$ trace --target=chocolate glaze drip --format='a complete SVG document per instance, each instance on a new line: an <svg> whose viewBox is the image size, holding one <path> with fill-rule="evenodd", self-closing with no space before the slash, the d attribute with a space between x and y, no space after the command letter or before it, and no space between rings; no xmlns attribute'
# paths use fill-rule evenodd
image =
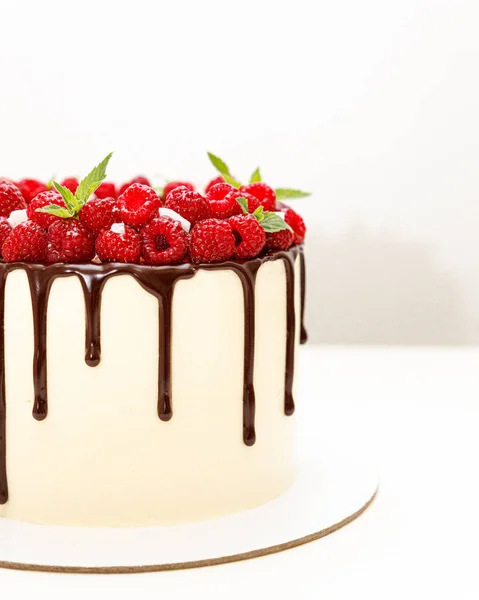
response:
<svg viewBox="0 0 479 600"><path fill-rule="evenodd" d="M218 264L202 265L208 269L232 269L238 276L242 284L244 301L244 368L243 391L243 441L247 446L251 446L256 442L255 423L255 405L254 372L255 326L255 285L257 273L263 261L260 257L252 260L240 262L230 261Z"/></svg>
<svg viewBox="0 0 479 600"><path fill-rule="evenodd" d="M301 320L300 343L304 344L308 341L308 336L304 321L305 304L306 282L306 272L304 252L304 248L300 245L300 267L301 275L300 273L301 295Z"/></svg>
<svg viewBox="0 0 479 600"><path fill-rule="evenodd" d="M4 298L5 284L8 273L16 269L23 269L28 277L32 300L34 336L33 375L34 383L34 396L33 417L38 420L44 420L48 413L47 384L47 314L48 300L52 284L56 278L74 275L79 278L84 293L86 321L85 346L85 361L88 366L95 367L101 362L101 300L103 288L109 277L126 274L134 277L143 288L158 299L159 312L158 417L166 422L173 416L171 393L171 352L172 320L171 310L175 284L179 280L193 277L199 269L231 269L237 274L243 287L244 307L244 375L243 398L243 437L245 445L252 446L256 440L255 423L254 360L255 334L255 285L257 272L265 261L284 259L286 278L287 306L287 330L285 384L285 414L290 415L294 412L294 401L292 393L295 341L294 266L299 251L301 259L301 321L303 316L305 279L304 272L304 259L301 248L294 247L287 251L276 251L248 261L229 261L215 264L201 265L186 264L160 267L114 263L95 264L91 263L45 265L25 263L0 263L0 505L8 501L6 466L5 418L6 414L4 354ZM302 344L307 339L303 324L300 331Z"/></svg>
<svg viewBox="0 0 479 600"><path fill-rule="evenodd" d="M5 386L4 351L4 302L5 294L6 270L0 271L0 362L1 366L0 371L0 504L5 504L8 500L8 489L6 467L6 409Z"/></svg>
<svg viewBox="0 0 479 600"><path fill-rule="evenodd" d="M293 387L294 371L295 349L296 320L295 309L295 257L286 252L282 253L286 274L286 294L287 298L286 317L286 356L285 379L285 403L284 408L286 416L293 415L295 408L292 387Z"/></svg>

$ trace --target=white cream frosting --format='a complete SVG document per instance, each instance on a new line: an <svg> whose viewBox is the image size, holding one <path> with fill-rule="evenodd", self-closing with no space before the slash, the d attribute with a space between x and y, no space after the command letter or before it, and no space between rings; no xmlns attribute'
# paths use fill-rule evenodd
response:
<svg viewBox="0 0 479 600"><path fill-rule="evenodd" d="M33 329L30 292L25 272L18 268L7 276L5 299L5 342L7 474L10 494L8 502L0 507L0 516L48 524L91 526L152 526L211 518L251 508L268 501L285 491L295 477L295 416L284 415L284 379L286 336L286 281L283 260L263 263L257 275L256 298L255 390L256 394L256 444L248 448L242 439L242 406L244 327L243 291L238 276L231 270L198 271L192 279L177 281L172 306L172 421L163 422L157 416L158 374L158 301L127 274L107 280L101 301L102 353L100 365L92 369L85 364L85 309L81 285L75 276L56 279L52 286L47 315L48 388L49 414L41 423L32 417L33 381L32 377ZM296 335L299 340L300 291L298 258L295 277Z"/></svg>

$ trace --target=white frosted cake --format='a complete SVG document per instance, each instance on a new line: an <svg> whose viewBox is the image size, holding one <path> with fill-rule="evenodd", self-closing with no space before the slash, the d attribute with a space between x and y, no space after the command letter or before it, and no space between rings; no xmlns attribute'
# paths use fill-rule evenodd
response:
<svg viewBox="0 0 479 600"><path fill-rule="evenodd" d="M248 205L255 184L231 188L226 204L224 182L212 182L203 197L178 181L158 196L145 182L127 186L119 197L101 194L113 184L102 184L106 164L92 176L97 196L82 197L82 187L65 192L69 187L56 184L58 192L40 191L50 202L29 198L18 184L28 208L23 218L12 218L11 204L13 183L0 181L0 209L10 228L2 244L4 262L0 263L0 459L0 517L57 525L125 527L161 525L213 518L261 505L285 491L295 479L295 404L297 345L307 339L302 322L305 278L303 249L304 229L297 232L297 214L281 205L265 210L268 199L258 198L262 210ZM152 197L154 205L142 224L134 221ZM194 218L202 197L203 218ZM93 219L81 210L87 204L92 209ZM2 199L9 195L9 207L2 209ZM236 204L245 210L226 214ZM269 186L258 185L258 197Z"/></svg>

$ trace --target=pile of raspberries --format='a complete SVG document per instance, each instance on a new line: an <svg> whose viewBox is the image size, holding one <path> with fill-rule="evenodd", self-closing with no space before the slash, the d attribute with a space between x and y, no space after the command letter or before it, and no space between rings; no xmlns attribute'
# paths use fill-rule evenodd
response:
<svg viewBox="0 0 479 600"><path fill-rule="evenodd" d="M306 230L303 219L292 209L277 201L274 190L264 182L253 183L236 188L225 182L221 176L210 182L201 195L190 182L169 182L160 196L145 177L137 177L118 188L114 183L104 182L81 208L77 218L67 218L36 211L40 208L53 205L66 206L60 194L37 180L27 179L15 183L6 179L0 179L0 246L2 259L7 262L21 261L47 263L59 262L108 261L154 265L178 264L183 262L208 263L237 259L251 259L270 249L286 250L294 244L302 244ZM252 214L260 205L265 211L278 212L290 227L277 232L266 232L260 223ZM75 193L78 183L76 178L68 178L61 184ZM237 198L246 198L249 213L245 215Z"/></svg>

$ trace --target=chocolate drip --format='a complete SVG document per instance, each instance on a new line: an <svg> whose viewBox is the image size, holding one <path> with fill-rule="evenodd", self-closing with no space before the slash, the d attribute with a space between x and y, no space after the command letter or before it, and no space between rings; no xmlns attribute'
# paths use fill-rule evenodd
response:
<svg viewBox="0 0 479 600"><path fill-rule="evenodd" d="M40 421L46 418L48 411L47 388L47 346L46 342L47 330L47 313L48 299L53 279L52 277L44 278L44 272L40 267L26 269L26 271L30 287L32 303L34 338L33 374L34 392L33 417Z"/></svg>
<svg viewBox="0 0 479 600"><path fill-rule="evenodd" d="M5 504L8 500L8 488L6 468L6 400L5 395L4 342L4 309L5 287L7 271L3 270L0 273L0 362L1 366L0 371L0 504Z"/></svg>
<svg viewBox="0 0 479 600"><path fill-rule="evenodd" d="M293 395L293 391L295 348L296 321L295 304L295 262L296 254L292 255L289 253L282 253L286 274L286 294L287 298L286 317L286 355L285 378L285 402L284 406L285 414L289 416L293 414L295 409L295 405Z"/></svg>
<svg viewBox="0 0 479 600"><path fill-rule="evenodd" d="M305 344L307 342L308 338L307 330L306 330L304 322L305 303L306 283L306 269L305 262L304 249L301 245L299 248L300 264L300 273L301 295L301 319L300 342L301 344Z"/></svg>
<svg viewBox="0 0 479 600"><path fill-rule="evenodd" d="M91 367L96 367L100 363L101 357L101 332L100 319L102 290L106 280L101 274L96 274L92 273L87 276L77 273L80 279L84 295L85 303L86 324L85 345L85 363Z"/></svg>
<svg viewBox="0 0 479 600"><path fill-rule="evenodd" d="M8 501L8 491L6 471L6 457L5 422L6 416L4 342L4 310L5 284L8 273L16 269L23 269L27 276L31 292L34 336L33 376L34 382L34 398L33 417L39 421L45 419L48 413L47 384L47 311L49 294L54 280L58 277L75 275L80 281L84 293L86 321L85 346L85 363L91 367L97 366L101 359L101 300L103 288L108 278L119 275L131 275L148 292L157 297L159 314L158 417L164 421L170 420L173 414L171 392L171 362L172 304L175 284L178 280L191 278L199 269L231 269L239 276L242 285L244 301L244 374L243 397L243 441L250 447L256 440L255 425L254 357L255 339L255 286L257 272L263 263L270 260L283 259L285 265L287 301L286 319L287 331L285 381L285 413L290 416L294 411L293 386L295 341L295 294L294 290L295 260L301 250L301 320L303 319L305 278L304 271L304 259L301 248L294 247L287 251L276 251L248 261L234 261L205 265L186 264L160 267L114 263L95 264L91 263L45 265L25 263L0 263L0 505ZM306 341L306 333L302 324L301 333L301 342Z"/></svg>
<svg viewBox="0 0 479 600"><path fill-rule="evenodd" d="M230 261L218 264L204 265L206 269L232 269L238 276L242 284L244 303L244 366L243 389L243 441L248 446L253 446L256 440L255 425L255 401L254 378L255 322L255 286L257 273L263 261L260 257L249 261L237 262Z"/></svg>
<svg viewBox="0 0 479 600"><path fill-rule="evenodd" d="M170 420L173 414L171 400L171 309L175 282L181 279L192 278L198 268L190 264L184 264L171 267L152 267L124 265L122 271L128 273L134 277L146 291L152 294L158 299L159 307L159 356L158 379L158 415L161 420L166 421Z"/></svg>

